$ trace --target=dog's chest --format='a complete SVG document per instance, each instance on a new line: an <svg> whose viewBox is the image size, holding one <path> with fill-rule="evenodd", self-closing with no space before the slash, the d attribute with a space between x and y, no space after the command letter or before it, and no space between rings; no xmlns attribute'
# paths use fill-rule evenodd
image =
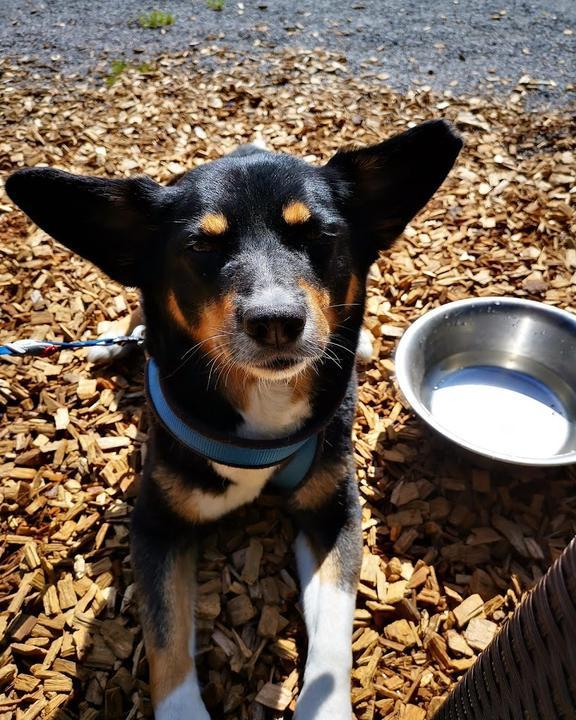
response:
<svg viewBox="0 0 576 720"><path fill-rule="evenodd" d="M304 397L295 397L291 386L284 383L256 383L250 390L244 408L239 411L245 421L238 427L238 434L245 438L258 439L285 437L298 430L310 414L311 410L308 399ZM274 472L275 467L255 469L234 468L213 462L211 464L218 474L234 483L228 492L245 497L240 504L253 500L261 491L264 485Z"/></svg>
<svg viewBox="0 0 576 720"><path fill-rule="evenodd" d="M167 497L175 512L194 523L199 523L216 520L235 509L254 500L260 493L274 471L275 467L250 469L232 467L209 461L216 473L230 481L224 492L212 492L196 487L190 490L183 481L181 476L162 466L155 468L154 476ZM238 429L238 433L248 438L260 438L288 436L299 428L312 411L308 401L295 398L290 387L270 384L264 387L259 387L249 396L242 412L243 422Z"/></svg>
<svg viewBox="0 0 576 720"><path fill-rule="evenodd" d="M307 397L295 397L293 387L284 383L267 383L261 382L254 385L250 390L245 408L240 411L245 421L238 429L238 433L243 437L256 439L261 438L278 438L287 436L299 429L302 424L310 415L310 405Z"/></svg>

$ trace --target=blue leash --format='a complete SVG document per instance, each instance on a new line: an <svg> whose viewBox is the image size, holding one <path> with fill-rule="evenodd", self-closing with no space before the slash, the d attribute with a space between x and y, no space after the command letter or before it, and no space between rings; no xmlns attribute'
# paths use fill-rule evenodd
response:
<svg viewBox="0 0 576 720"><path fill-rule="evenodd" d="M19 340L9 343L0 346L0 356L34 356L47 357L63 349L76 349L88 347L133 344L140 345L144 342L141 336L132 335L128 336L120 336L108 338L101 338L89 340L64 342L65 341L42 341L29 339Z"/></svg>

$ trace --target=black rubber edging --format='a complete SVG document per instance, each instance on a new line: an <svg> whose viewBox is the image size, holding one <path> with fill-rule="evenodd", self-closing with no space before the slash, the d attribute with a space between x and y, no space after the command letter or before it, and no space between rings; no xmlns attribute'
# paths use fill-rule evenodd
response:
<svg viewBox="0 0 576 720"><path fill-rule="evenodd" d="M576 537L519 607L509 621L464 676L435 715L432 720L576 720Z"/></svg>

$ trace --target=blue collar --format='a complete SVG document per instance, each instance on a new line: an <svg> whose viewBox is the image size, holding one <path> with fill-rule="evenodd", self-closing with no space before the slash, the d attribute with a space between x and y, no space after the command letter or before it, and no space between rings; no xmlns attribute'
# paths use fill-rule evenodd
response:
<svg viewBox="0 0 576 720"><path fill-rule="evenodd" d="M205 458L227 466L247 468L264 468L286 462L273 476L269 482L284 489L293 489L303 481L308 473L316 456L319 443L319 433L303 435L299 434L282 440L252 440L230 435L217 437L195 429L173 410L162 388L158 368L154 360L149 358L146 368L146 384L148 397L152 408L166 430L179 442L193 452Z"/></svg>

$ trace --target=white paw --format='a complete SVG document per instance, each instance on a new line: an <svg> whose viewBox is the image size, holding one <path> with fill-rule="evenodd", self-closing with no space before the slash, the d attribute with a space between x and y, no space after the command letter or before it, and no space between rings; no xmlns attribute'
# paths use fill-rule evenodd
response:
<svg viewBox="0 0 576 720"><path fill-rule="evenodd" d="M260 149L261 150L268 150L268 148L265 141L262 137L263 136L258 135L252 142L251 140L251 145Z"/></svg>
<svg viewBox="0 0 576 720"><path fill-rule="evenodd" d="M95 364L101 364L109 362L125 353L127 347L118 345L103 345L101 346L96 346L88 348L86 356L88 361ZM108 334L104 334L99 337L112 337L115 335Z"/></svg>
<svg viewBox="0 0 576 720"><path fill-rule="evenodd" d="M360 332L358 344L356 352L356 357L358 362L366 364L370 362L373 356L373 342L372 335L367 328L362 327Z"/></svg>
<svg viewBox="0 0 576 720"><path fill-rule="evenodd" d="M115 359L127 354L134 348L134 344L127 344L123 345L101 345L88 348L86 357L89 362L96 364L101 364L110 362ZM121 336L122 332L117 328L113 328L99 335L99 339L104 338L111 338ZM132 336L141 338L144 334L145 329L143 325L138 325L132 332Z"/></svg>

